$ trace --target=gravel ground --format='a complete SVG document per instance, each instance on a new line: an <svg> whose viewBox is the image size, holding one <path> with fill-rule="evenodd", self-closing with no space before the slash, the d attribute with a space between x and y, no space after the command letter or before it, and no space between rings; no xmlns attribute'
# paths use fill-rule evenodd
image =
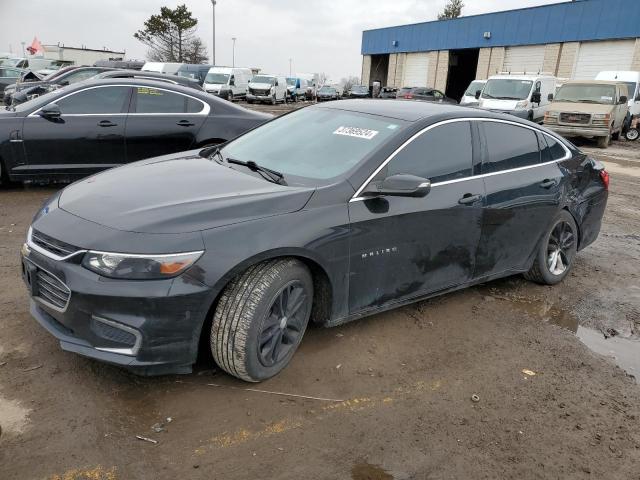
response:
<svg viewBox="0 0 640 480"><path fill-rule="evenodd" d="M587 478L640 479L640 388L632 376L640 352L640 141L633 145L617 142L604 152L585 142L583 148L605 161L612 176L609 205L599 241L578 255L574 270L561 285L552 288L535 285L515 276L330 329L311 328L291 365L280 376L258 385L248 385L203 365L193 375L144 378L61 351L55 341L29 317L26 292L19 275L18 253L32 215L55 188L17 187L0 190L0 401L0 479L80 480L165 479L428 479L460 478L577 479ZM320 400L244 390L251 389L311 396ZM599 352L615 356L626 372ZM289 107L258 107L278 113ZM154 439L157 443L136 439L136 435Z"/></svg>

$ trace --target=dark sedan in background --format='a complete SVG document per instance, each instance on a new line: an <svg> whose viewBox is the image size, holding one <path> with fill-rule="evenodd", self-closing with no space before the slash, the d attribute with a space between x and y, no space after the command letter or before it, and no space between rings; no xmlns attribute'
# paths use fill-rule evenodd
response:
<svg viewBox="0 0 640 480"><path fill-rule="evenodd" d="M37 80L26 81L9 85L5 88L4 103L8 106L14 104L24 103L32 98L62 87L86 80L100 73L110 70L109 68L97 67L79 67L72 66L65 67L45 77L41 80ZM18 93L22 93L22 95L15 95Z"/></svg>
<svg viewBox="0 0 640 480"><path fill-rule="evenodd" d="M274 376L287 365L300 343L309 322L331 326L489 280L521 273L534 282L551 285L562 281L570 271L577 253L597 239L608 196L608 176L603 166L554 133L524 120L464 107L405 101L349 100L303 108L267 123L223 146L150 159L100 174L73 184L51 199L35 217L22 250L23 275L31 297L31 312L38 322L59 340L63 349L133 369L139 373L190 372L200 345L209 345L216 363L229 374L254 382Z"/></svg>
<svg viewBox="0 0 640 480"><path fill-rule="evenodd" d="M4 100L5 92L6 88L10 85L14 84L26 75L30 74L33 78L37 79L38 77L34 74L26 70L14 67L0 66L0 100Z"/></svg>
<svg viewBox="0 0 640 480"><path fill-rule="evenodd" d="M445 96L445 94L438 90L424 87L415 87L410 89L402 89L401 93L399 93L399 98L424 101L438 103L459 104L456 100Z"/></svg>
<svg viewBox="0 0 640 480"><path fill-rule="evenodd" d="M3 180L22 181L67 181L122 164L142 159L225 142L269 120L270 115L250 111L191 88L150 80L124 78L86 81L54 91L20 105L0 111L0 168Z"/></svg>
<svg viewBox="0 0 640 480"><path fill-rule="evenodd" d="M324 101L337 100L340 98L340 94L338 92L336 88L328 86L323 86L317 91L316 96L318 102Z"/></svg>
<svg viewBox="0 0 640 480"><path fill-rule="evenodd" d="M359 98L367 98L372 97L368 87L364 85L355 85L350 88L347 97L352 99Z"/></svg>

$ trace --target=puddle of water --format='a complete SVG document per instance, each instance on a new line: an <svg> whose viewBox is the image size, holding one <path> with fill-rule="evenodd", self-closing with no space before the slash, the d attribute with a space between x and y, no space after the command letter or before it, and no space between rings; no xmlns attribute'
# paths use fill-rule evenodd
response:
<svg viewBox="0 0 640 480"><path fill-rule="evenodd" d="M354 480L392 480L395 478L382 468L376 465L374 465L364 462L366 463L359 463L353 466L351 472L351 478Z"/></svg>
<svg viewBox="0 0 640 480"><path fill-rule="evenodd" d="M591 350L614 360L617 365L635 378L636 382L640 383L640 341L619 336L605 337L602 332L579 325L578 317L571 312L548 303L518 297L508 299L521 309L532 315L540 318L544 321L561 327L572 332Z"/></svg>
<svg viewBox="0 0 640 480"><path fill-rule="evenodd" d="M5 399L0 396L0 426L2 429L2 436L9 433L20 434L23 432L27 424L27 415L30 413L28 409L22 407L18 402Z"/></svg>

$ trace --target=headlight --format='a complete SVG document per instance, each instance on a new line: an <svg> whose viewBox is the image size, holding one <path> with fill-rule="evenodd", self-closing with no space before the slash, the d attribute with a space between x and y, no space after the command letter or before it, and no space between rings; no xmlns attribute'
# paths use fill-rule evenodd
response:
<svg viewBox="0 0 640 480"><path fill-rule="evenodd" d="M606 120L610 119L610 114L593 114L593 119L606 119Z"/></svg>
<svg viewBox="0 0 640 480"><path fill-rule="evenodd" d="M558 118L559 114L559 112L552 111L549 111L545 112L545 117L552 118Z"/></svg>
<svg viewBox="0 0 640 480"><path fill-rule="evenodd" d="M85 254L82 263L84 267L99 274L110 278L144 280L169 278L177 276L194 264L203 253L203 251L161 255L143 255L90 251Z"/></svg>
<svg viewBox="0 0 640 480"><path fill-rule="evenodd" d="M515 109L526 109L528 105L528 101L526 100L522 101L520 101L516 103Z"/></svg>

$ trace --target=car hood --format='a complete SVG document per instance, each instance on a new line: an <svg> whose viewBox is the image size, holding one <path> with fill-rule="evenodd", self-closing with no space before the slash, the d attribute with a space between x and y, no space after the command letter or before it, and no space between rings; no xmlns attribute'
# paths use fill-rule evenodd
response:
<svg viewBox="0 0 640 480"><path fill-rule="evenodd" d="M562 102L552 102L549 108L550 111L597 114L611 113L615 106L615 105L584 103Z"/></svg>
<svg viewBox="0 0 640 480"><path fill-rule="evenodd" d="M183 233L204 230L265 217L284 214L300 210L307 203L313 192L314 188L292 187L275 184L243 171L245 167L238 166L237 170L199 156L196 151L145 160L110 170L72 184L63 191L59 199L59 207L76 216L113 229L143 233Z"/></svg>
<svg viewBox="0 0 640 480"><path fill-rule="evenodd" d="M513 100L491 99L487 99L482 99L480 104L481 108L485 109L494 110L504 110L508 111L515 110L516 104L523 100Z"/></svg>

